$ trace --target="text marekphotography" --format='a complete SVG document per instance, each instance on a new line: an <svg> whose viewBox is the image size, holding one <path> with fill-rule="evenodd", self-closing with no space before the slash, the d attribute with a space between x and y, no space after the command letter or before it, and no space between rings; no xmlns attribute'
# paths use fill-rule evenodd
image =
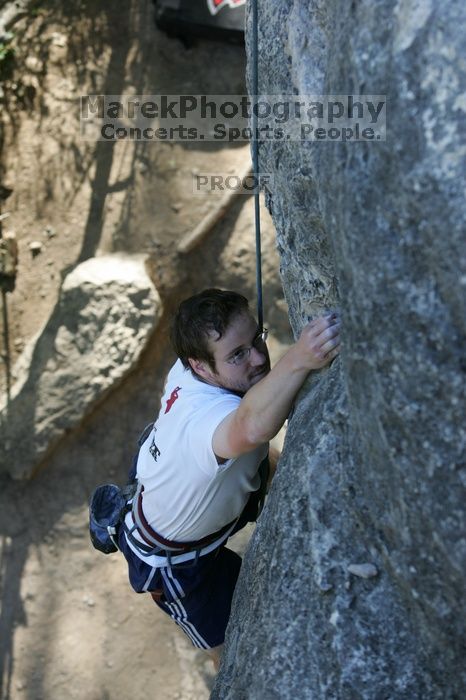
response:
<svg viewBox="0 0 466 700"><path fill-rule="evenodd" d="M307 96L269 95L254 97L243 95L87 95L81 97L80 110L81 137L86 140L97 141L135 140L140 141L207 141L216 142L281 141L321 142L382 141L386 140L387 101L385 95L313 95Z"/></svg>

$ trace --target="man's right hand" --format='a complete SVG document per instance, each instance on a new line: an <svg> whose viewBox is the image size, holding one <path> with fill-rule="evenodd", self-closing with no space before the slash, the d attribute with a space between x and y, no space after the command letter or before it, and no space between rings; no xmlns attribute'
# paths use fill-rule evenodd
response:
<svg viewBox="0 0 466 700"><path fill-rule="evenodd" d="M320 369L327 365L338 355L340 348L340 328L341 324L337 315L334 313L328 315L316 318L304 327L298 340L293 347L293 351L295 355L295 359L300 369L315 370Z"/></svg>

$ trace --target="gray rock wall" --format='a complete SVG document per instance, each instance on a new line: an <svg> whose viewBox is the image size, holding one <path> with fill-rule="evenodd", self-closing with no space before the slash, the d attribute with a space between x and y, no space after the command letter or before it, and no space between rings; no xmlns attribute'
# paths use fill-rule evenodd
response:
<svg viewBox="0 0 466 700"><path fill-rule="evenodd" d="M268 501L246 555L235 598L222 668L212 695L213 700L359 699L370 700L452 700L466 697L465 575L466 571L464 379L465 297L465 111L466 65L464 60L466 9L464 2L348 0L261 0L260 5L260 93L298 94L387 94L388 100L387 140L374 143L262 143L261 169L275 176L269 203L277 230L283 283L296 335L309 316L338 305L344 322L342 355L330 368L309 380L300 395L289 425L283 456Z"/></svg>

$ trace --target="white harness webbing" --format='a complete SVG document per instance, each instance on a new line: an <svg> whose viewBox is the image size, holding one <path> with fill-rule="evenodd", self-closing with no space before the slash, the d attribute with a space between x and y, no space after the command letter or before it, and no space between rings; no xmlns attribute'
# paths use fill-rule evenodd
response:
<svg viewBox="0 0 466 700"><path fill-rule="evenodd" d="M168 557L144 552L142 549L138 549L128 536L128 531L131 532L131 539L140 541L142 546L147 546L140 536L136 528L132 512L130 510L125 517L125 537L128 545L133 552L143 561L152 567L160 568L182 563L203 555L208 554L221 545L231 534L237 522L232 523L231 527L217 539L200 550L195 550L171 556L169 561Z"/></svg>

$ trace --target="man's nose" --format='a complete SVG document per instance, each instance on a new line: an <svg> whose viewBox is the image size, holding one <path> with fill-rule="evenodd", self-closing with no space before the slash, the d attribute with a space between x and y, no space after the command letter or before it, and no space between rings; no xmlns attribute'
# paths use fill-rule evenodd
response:
<svg viewBox="0 0 466 700"><path fill-rule="evenodd" d="M266 353L264 349L264 351L258 350L255 346L251 346L250 355L249 359L251 366L259 366L265 363L266 357Z"/></svg>

